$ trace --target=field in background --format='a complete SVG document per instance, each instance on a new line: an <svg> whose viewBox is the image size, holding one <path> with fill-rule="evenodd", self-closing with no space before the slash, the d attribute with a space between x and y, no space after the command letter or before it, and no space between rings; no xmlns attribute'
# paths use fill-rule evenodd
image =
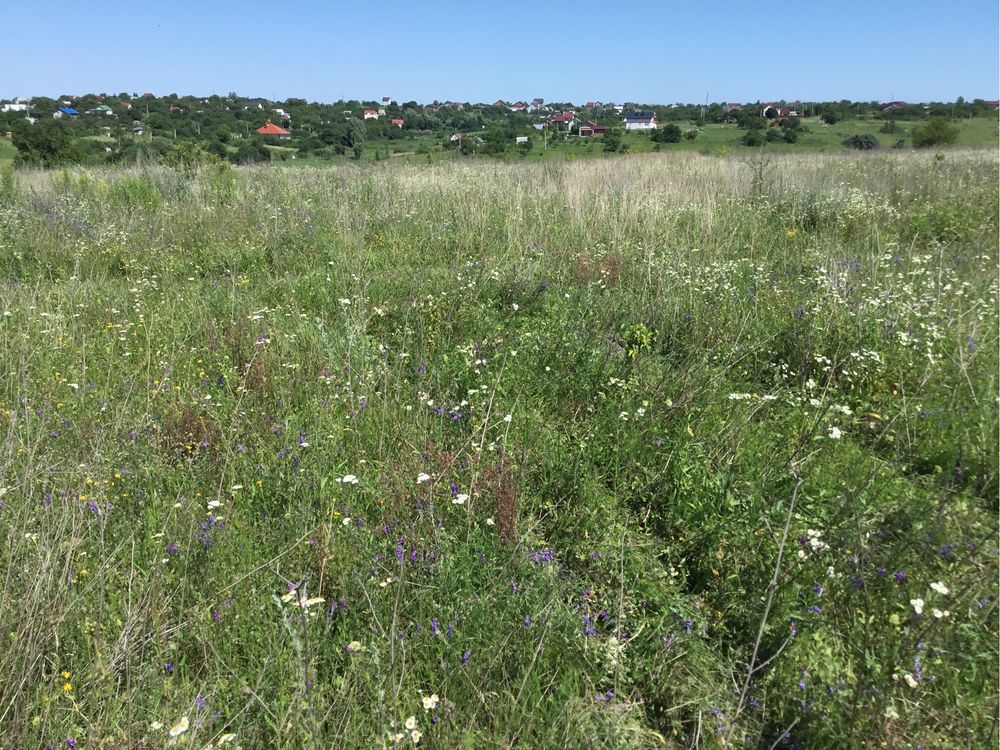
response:
<svg viewBox="0 0 1000 750"><path fill-rule="evenodd" d="M662 154L595 162L340 165L333 168L18 172L0 191L0 539L4 549L0 601L0 730L8 747L559 747L966 747L992 744L997 697L998 169L996 153L952 151L944 154L713 156Z"/></svg>

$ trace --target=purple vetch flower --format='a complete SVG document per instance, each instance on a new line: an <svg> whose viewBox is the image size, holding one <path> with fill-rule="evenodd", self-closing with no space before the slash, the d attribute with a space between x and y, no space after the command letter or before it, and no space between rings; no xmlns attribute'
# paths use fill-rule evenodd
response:
<svg viewBox="0 0 1000 750"><path fill-rule="evenodd" d="M173 674L174 669L174 665L171 661L164 664L164 672L169 675Z"/></svg>
<svg viewBox="0 0 1000 750"><path fill-rule="evenodd" d="M66 745L69 750L77 750L77 743L74 737L69 737L66 741Z"/></svg>
<svg viewBox="0 0 1000 750"><path fill-rule="evenodd" d="M809 607L808 611L811 613L816 614L820 614L822 610L821 609L818 605L813 605Z"/></svg>
<svg viewBox="0 0 1000 750"><path fill-rule="evenodd" d="M401 537L397 539L397 540L395 553L398 561L402 564L404 555L404 539Z"/></svg>
<svg viewBox="0 0 1000 750"><path fill-rule="evenodd" d="M894 573L894 578L898 584L902 584L906 579L906 575L905 571L901 570Z"/></svg>
<svg viewBox="0 0 1000 750"><path fill-rule="evenodd" d="M460 660L462 666L466 666L471 656L471 651L467 650L462 653Z"/></svg>
<svg viewBox="0 0 1000 750"><path fill-rule="evenodd" d="M86 507L96 516L101 514L99 508L95 502L91 500L86 501Z"/></svg>
<svg viewBox="0 0 1000 750"><path fill-rule="evenodd" d="M531 620L530 615L525 615L523 622L523 626L525 629L529 629L531 625Z"/></svg>
<svg viewBox="0 0 1000 750"><path fill-rule="evenodd" d="M198 711L204 711L206 703L204 696L199 693L196 697L195 701L196 705Z"/></svg>
<svg viewBox="0 0 1000 750"><path fill-rule="evenodd" d="M439 630L439 623L436 617L431 619L431 628L433 637L437 637Z"/></svg>
<svg viewBox="0 0 1000 750"><path fill-rule="evenodd" d="M672 646L676 639L676 635L672 633L668 636L664 637L665 648L669 649Z"/></svg>
<svg viewBox="0 0 1000 750"><path fill-rule="evenodd" d="M689 619L684 621L684 627L686 635L690 636L692 632L693 622Z"/></svg>
<svg viewBox="0 0 1000 750"><path fill-rule="evenodd" d="M175 541L167 544L165 548L165 553L168 555L173 555L179 552L180 548L179 543Z"/></svg>

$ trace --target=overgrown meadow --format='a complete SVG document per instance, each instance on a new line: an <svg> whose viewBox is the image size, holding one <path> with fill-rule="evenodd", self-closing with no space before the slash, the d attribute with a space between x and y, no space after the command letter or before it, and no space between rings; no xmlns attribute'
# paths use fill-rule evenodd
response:
<svg viewBox="0 0 1000 750"><path fill-rule="evenodd" d="M0 540L0 733L9 748L644 748L968 748L997 743L998 162L995 152L732 159L677 154L581 163L168 170L17 172L0 184Z"/></svg>

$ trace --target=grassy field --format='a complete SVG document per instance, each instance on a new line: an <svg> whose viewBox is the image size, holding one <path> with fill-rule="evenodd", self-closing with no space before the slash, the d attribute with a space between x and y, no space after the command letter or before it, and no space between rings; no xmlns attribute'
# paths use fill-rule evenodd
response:
<svg viewBox="0 0 1000 750"><path fill-rule="evenodd" d="M602 161L343 165L323 169L223 168L192 175L156 167L125 171L22 172L0 194L0 539L4 549L0 613L0 733L8 747L375 748L960 748L993 746L997 705L998 295L998 162L994 152L702 156L691 151Z"/></svg>
<svg viewBox="0 0 1000 750"><path fill-rule="evenodd" d="M17 152L10 140L5 137L0 137L0 171L6 166L11 165L17 154Z"/></svg>

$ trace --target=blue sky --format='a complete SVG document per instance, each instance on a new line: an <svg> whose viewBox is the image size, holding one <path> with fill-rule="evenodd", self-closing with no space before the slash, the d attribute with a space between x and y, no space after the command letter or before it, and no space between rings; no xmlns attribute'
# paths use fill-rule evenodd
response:
<svg viewBox="0 0 1000 750"><path fill-rule="evenodd" d="M215 0L152 3L46 0L12 4L1 13L6 29L0 49L0 97L124 91L205 95L230 92L270 98L302 97L310 100L365 99L490 101L544 97L547 101L631 101L657 103L766 100L948 100L1000 97L1000 24L997 0L915 0L905 3L843 1L831 3L717 0L713 2L521 1L477 3L400 2L348 3L301 0L297 3Z"/></svg>

